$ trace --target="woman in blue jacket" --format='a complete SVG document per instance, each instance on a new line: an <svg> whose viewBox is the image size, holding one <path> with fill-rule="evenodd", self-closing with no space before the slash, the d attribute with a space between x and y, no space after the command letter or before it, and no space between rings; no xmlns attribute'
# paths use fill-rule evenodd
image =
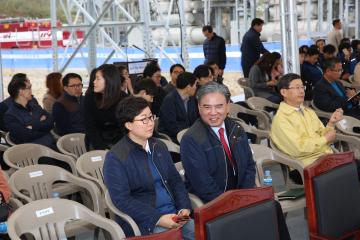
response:
<svg viewBox="0 0 360 240"><path fill-rule="evenodd" d="M154 116L151 111L148 102L142 98L132 97L128 97L121 101L116 109L116 113L119 125L128 133L107 153L104 165L104 179L112 200L117 208L134 219L143 235L161 232L174 228L182 227L183 239L194 239L194 225L193 220L188 219L190 213L191 205L187 191L173 163L166 146L159 140L152 138L154 127ZM119 222L126 233L126 227L123 223Z"/></svg>

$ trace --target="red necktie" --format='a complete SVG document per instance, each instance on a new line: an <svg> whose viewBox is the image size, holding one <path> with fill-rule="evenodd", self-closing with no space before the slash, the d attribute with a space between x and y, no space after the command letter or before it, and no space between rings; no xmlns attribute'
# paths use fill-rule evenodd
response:
<svg viewBox="0 0 360 240"><path fill-rule="evenodd" d="M219 132L220 140L223 146L223 147L232 167L233 169L234 167L234 162L232 157L231 152L227 143L225 139L224 132L224 128L221 128L217 131Z"/></svg>

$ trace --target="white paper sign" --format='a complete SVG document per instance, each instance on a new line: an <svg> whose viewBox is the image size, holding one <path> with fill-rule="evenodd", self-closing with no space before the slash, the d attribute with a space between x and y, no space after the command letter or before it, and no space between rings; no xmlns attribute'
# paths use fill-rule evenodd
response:
<svg viewBox="0 0 360 240"><path fill-rule="evenodd" d="M39 176L43 176L43 172L41 171L33 171L35 172L30 172L29 174L30 178L39 177Z"/></svg>
<svg viewBox="0 0 360 240"><path fill-rule="evenodd" d="M51 207L48 208L36 211L36 215L38 218L49 215L54 213L53 208Z"/></svg>
<svg viewBox="0 0 360 240"><path fill-rule="evenodd" d="M95 157L91 157L92 162L95 162L102 161L102 156L93 156Z"/></svg>

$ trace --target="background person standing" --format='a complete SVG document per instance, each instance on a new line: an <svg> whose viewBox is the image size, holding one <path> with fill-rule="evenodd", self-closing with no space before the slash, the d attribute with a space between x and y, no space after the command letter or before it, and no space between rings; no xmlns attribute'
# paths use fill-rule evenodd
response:
<svg viewBox="0 0 360 240"><path fill-rule="evenodd" d="M207 38L204 41L203 45L203 49L205 58L205 60L204 64L207 64L207 62L212 61L216 62L219 67L219 75L222 76L226 65L226 51L225 40L214 32L212 26L208 25L207 25L202 28L203 35Z"/></svg>
<svg viewBox="0 0 360 240"><path fill-rule="evenodd" d="M260 40L260 33L262 29L264 22L261 18L256 18L252 20L251 24L251 28L246 33L243 37L241 47L241 53L242 51L241 60L241 64L243 72L245 78L249 78L249 73L251 68L260 57L260 54L263 54L269 51L264 48L264 47L261 41Z"/></svg>

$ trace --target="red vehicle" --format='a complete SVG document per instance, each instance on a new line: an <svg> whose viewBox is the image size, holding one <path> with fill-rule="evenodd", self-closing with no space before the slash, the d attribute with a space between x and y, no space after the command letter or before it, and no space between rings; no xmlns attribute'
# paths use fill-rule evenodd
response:
<svg viewBox="0 0 360 240"><path fill-rule="evenodd" d="M13 18L9 19L0 19L0 48L4 49L19 48L51 48L52 42L51 23L49 19L41 19L31 20L23 18ZM60 47L73 46L77 44L82 41L84 35L84 31L76 31L76 36L71 38L71 32L58 30L57 32L58 46ZM57 20L57 26L61 28L61 22Z"/></svg>

